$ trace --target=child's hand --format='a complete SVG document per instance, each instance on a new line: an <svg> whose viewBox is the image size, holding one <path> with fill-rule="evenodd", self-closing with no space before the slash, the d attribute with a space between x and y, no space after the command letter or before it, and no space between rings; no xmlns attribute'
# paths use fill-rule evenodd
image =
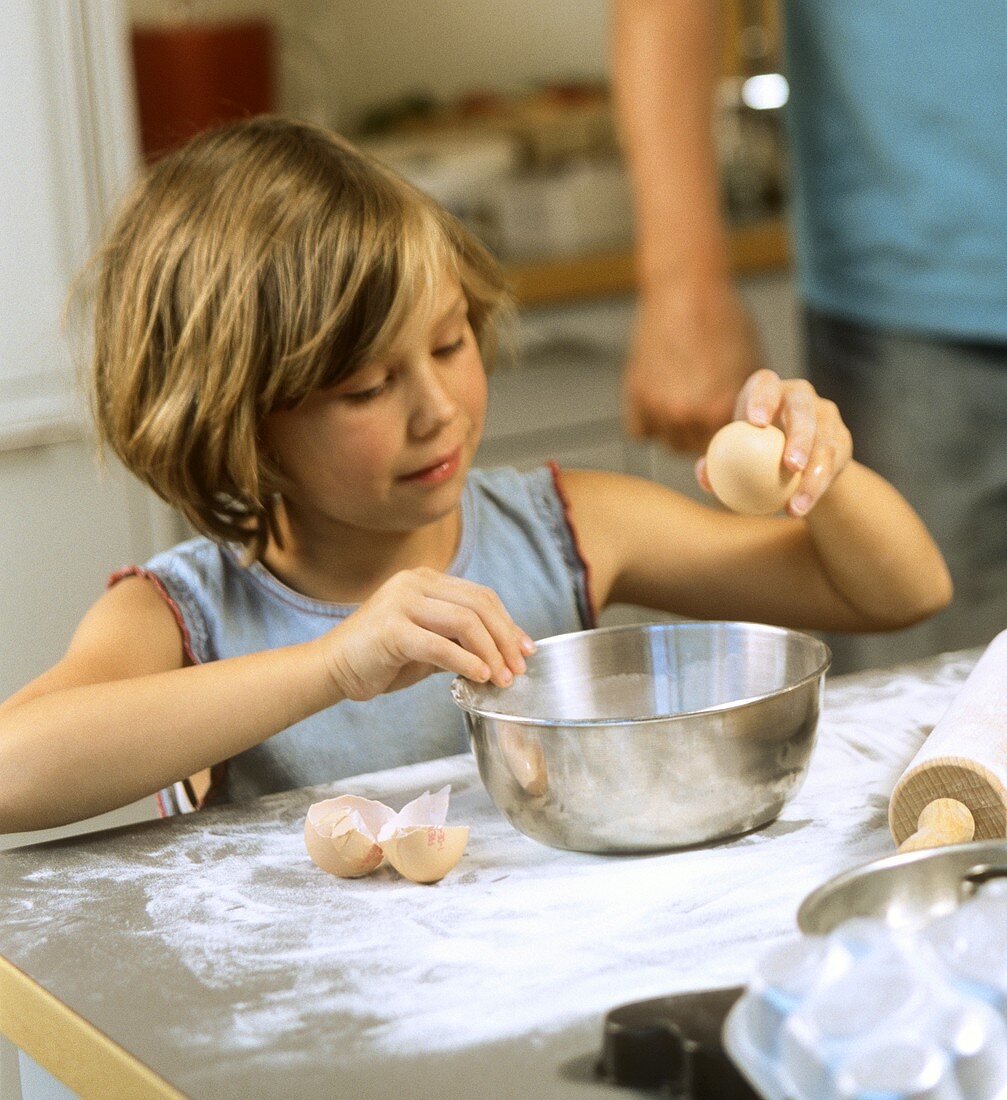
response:
<svg viewBox="0 0 1007 1100"><path fill-rule="evenodd" d="M328 671L342 697L360 701L408 686L439 670L451 671L478 682L492 681L499 686L507 686L515 675L525 672L525 655L535 651L531 638L515 624L494 591L486 587L427 568L419 568L395 574L339 626L321 638Z"/></svg>
<svg viewBox="0 0 1007 1100"><path fill-rule="evenodd" d="M803 379L783 380L773 371L761 369L751 375L738 395L733 416L759 426L774 424L784 432L786 439L783 455L783 467L802 474L786 510L791 516L802 517L809 512L852 458L852 439L834 403L819 396L809 382ZM705 491L712 491L705 469L705 460L701 458L697 464L697 477Z"/></svg>

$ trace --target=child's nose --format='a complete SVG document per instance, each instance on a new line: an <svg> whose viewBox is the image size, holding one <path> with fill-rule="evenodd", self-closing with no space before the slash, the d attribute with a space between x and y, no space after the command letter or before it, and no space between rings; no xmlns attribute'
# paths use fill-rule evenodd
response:
<svg viewBox="0 0 1007 1100"><path fill-rule="evenodd" d="M457 403L434 366L430 366L418 374L410 426L416 435L422 437L433 434L453 419L457 411Z"/></svg>

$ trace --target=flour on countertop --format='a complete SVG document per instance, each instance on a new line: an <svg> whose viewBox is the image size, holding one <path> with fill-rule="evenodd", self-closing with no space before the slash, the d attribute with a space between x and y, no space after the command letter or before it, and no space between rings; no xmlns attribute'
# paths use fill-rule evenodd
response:
<svg viewBox="0 0 1007 1100"><path fill-rule="evenodd" d="M112 923L120 917L191 980L218 993L219 1019L191 1026L164 1021L198 1058L226 1058L229 1051L266 1054L283 1037L284 1058L298 1059L298 1035L307 1051L314 1032L345 1016L366 1033L368 1048L395 1054L474 1046L526 1032L550 1032L629 1000L742 982L767 946L795 930L796 907L809 891L837 872L893 851L885 814L890 790L969 667L950 664L933 683L907 671L830 687L806 784L775 823L758 832L716 845L660 855L609 857L553 851L518 834L490 804L468 755L263 799L255 813L241 807L210 811L200 822L156 823L127 845L110 840L105 863L63 852L60 867L37 866L6 912L5 936L16 941L19 923L36 935L41 910L58 926L71 924L97 897ZM448 823L471 825L469 848L456 868L437 886L416 886L384 868L360 880L332 879L309 862L301 831L309 803L345 792L382 800L396 809L421 792L452 784Z"/></svg>

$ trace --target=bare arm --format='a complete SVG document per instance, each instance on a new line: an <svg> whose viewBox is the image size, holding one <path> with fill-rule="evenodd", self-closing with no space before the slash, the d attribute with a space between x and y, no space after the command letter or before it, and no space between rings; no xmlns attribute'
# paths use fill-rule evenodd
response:
<svg viewBox="0 0 1007 1100"><path fill-rule="evenodd" d="M396 575L344 622L315 641L184 668L181 637L172 613L147 581L127 579L102 596L81 623L62 662L0 706L0 833L61 825L121 806L245 750L314 713L347 698L362 699L410 685L439 668L503 684L522 669L531 642L512 622L493 593L469 582L421 569Z"/></svg>
<svg viewBox="0 0 1007 1100"><path fill-rule="evenodd" d="M0 794L0 832L52 827L122 806L239 752L336 699L321 655L307 645L201 666L183 668L181 637L171 611L148 582L136 578L125 580L105 594L82 621L62 661L0 707L0 773L9 778Z"/></svg>
<svg viewBox="0 0 1007 1100"><path fill-rule="evenodd" d="M563 475L579 540L592 572L593 589L600 608L615 601L635 603L695 618L759 621L798 628L866 632L901 628L932 615L950 600L950 583L940 553L913 510L890 485L867 468L852 462L806 519L745 517L710 509L661 486L621 475L570 470Z"/></svg>
<svg viewBox="0 0 1007 1100"><path fill-rule="evenodd" d="M618 126L633 185L636 217L639 299L636 326L625 379L627 421L632 434L660 437L676 449L702 451L712 432L730 418L734 398L743 381L760 363L753 327L732 284L726 227L722 216L712 126L714 92L721 67L720 6L711 0L615 0L612 36L612 65Z"/></svg>
<svg viewBox="0 0 1007 1100"><path fill-rule="evenodd" d="M783 382L771 371L758 371L743 386L736 403L737 416L757 425L778 424L785 436L783 464L799 475L784 518L745 517L711 510L656 485L619 476L572 472L565 475L579 537L590 564L598 602L632 602L700 618L752 619L790 626L849 631L887 630L909 625L938 611L951 599L951 582L942 555L919 518L900 494L880 476L851 460L852 440L833 402L822 400L804 380ZM701 459L700 482L709 489Z"/></svg>
<svg viewBox="0 0 1007 1100"><path fill-rule="evenodd" d="M679 278L686 269L707 279L726 279L730 273L727 238L720 211L718 174L712 133L714 92L720 72L722 31L719 4L708 0L614 0L612 58L615 100L620 133L633 182L638 221L637 270L645 286L667 277Z"/></svg>

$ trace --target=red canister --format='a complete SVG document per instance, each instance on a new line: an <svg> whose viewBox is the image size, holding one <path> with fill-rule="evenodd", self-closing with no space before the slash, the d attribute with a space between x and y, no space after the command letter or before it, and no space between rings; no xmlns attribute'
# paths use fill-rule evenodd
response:
<svg viewBox="0 0 1007 1100"><path fill-rule="evenodd" d="M168 26L137 26L131 32L142 150L149 162L181 145L197 133L225 121L275 111L275 34L272 25L263 19L211 24L176 24Z"/></svg>

